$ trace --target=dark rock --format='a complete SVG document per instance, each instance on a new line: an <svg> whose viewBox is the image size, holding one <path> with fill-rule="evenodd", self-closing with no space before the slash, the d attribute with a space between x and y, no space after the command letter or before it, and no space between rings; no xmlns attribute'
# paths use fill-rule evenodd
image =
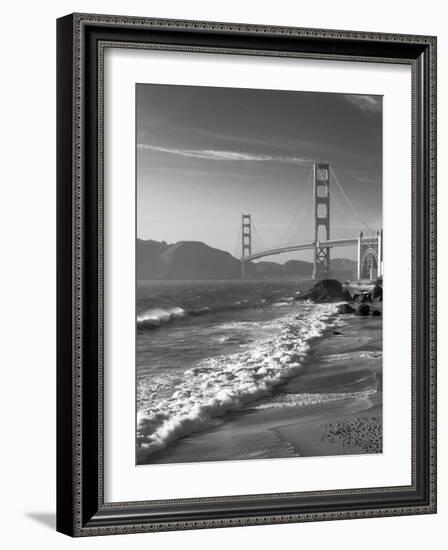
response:
<svg viewBox="0 0 448 550"><path fill-rule="evenodd" d="M343 289L343 299L347 301L352 301L352 297L348 289Z"/></svg>
<svg viewBox="0 0 448 550"><path fill-rule="evenodd" d="M382 300L383 291L382 286L377 283L376 283L370 294L371 294L371 300L374 302L381 302Z"/></svg>
<svg viewBox="0 0 448 550"><path fill-rule="evenodd" d="M339 305L337 309L337 313L342 314L347 314L354 313L355 311L355 310L352 306L347 303L345 303L340 305Z"/></svg>
<svg viewBox="0 0 448 550"><path fill-rule="evenodd" d="M356 309L356 315L361 316L368 316L370 313L370 309L369 305L365 303L362 303L358 305Z"/></svg>
<svg viewBox="0 0 448 550"><path fill-rule="evenodd" d="M374 316L381 316L381 311L374 309L371 310L371 315Z"/></svg>
<svg viewBox="0 0 448 550"><path fill-rule="evenodd" d="M337 301L343 299L343 287L339 281L335 279L325 279L318 282L309 290L296 298L296 300L309 300L320 303L321 302Z"/></svg>
<svg viewBox="0 0 448 550"><path fill-rule="evenodd" d="M354 302L359 304L364 303L372 302L370 292L361 292L354 297Z"/></svg>
<svg viewBox="0 0 448 550"><path fill-rule="evenodd" d="M334 279L325 279L320 281L314 286L314 290L320 291L323 290L332 298L340 298L343 294L343 288L341 284L338 280Z"/></svg>
<svg viewBox="0 0 448 550"><path fill-rule="evenodd" d="M344 334L340 331L333 331L333 335L341 335Z"/></svg>

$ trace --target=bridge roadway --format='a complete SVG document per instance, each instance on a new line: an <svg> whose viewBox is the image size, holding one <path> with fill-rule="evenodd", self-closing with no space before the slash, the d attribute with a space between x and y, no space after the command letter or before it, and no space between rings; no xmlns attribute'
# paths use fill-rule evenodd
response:
<svg viewBox="0 0 448 550"><path fill-rule="evenodd" d="M271 249L245 256L242 260L249 261L273 255L276 255L284 253L303 250L314 249L316 245L315 240L310 242ZM357 238L353 238L349 239L335 239L319 241L318 244L319 248L346 246L354 246L358 245L359 239ZM362 237L361 242L368 245L377 244L378 240L378 236L373 236L371 237Z"/></svg>

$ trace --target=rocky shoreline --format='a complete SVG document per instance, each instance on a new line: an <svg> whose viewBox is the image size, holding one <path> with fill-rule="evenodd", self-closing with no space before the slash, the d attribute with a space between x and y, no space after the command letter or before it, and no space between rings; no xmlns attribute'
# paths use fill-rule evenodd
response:
<svg viewBox="0 0 448 550"><path fill-rule="evenodd" d="M310 301L314 303L339 302L344 301L338 307L338 314L352 314L363 317L371 315L374 316L382 316L382 310L383 284L382 278L378 278L375 282L358 282L341 284L337 279L325 279L318 282L310 289L307 292L298 294L295 299L298 301Z"/></svg>

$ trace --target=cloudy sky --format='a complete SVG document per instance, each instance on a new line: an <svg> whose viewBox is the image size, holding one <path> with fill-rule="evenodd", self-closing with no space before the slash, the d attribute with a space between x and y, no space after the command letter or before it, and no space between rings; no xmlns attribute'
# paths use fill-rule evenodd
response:
<svg viewBox="0 0 448 550"><path fill-rule="evenodd" d="M314 161L330 162L332 169L331 237L350 237L367 226L373 230L381 228L382 193L382 101L380 96L355 95L303 92L140 84L136 86L137 102L136 144L137 148L137 234L139 238L161 240L171 243L181 240L197 240L236 254L242 213L251 213L256 228L254 238L256 247L270 247L274 245L312 240L312 195L311 174ZM334 252L333 257L353 257L353 251L344 248ZM276 261L283 261L293 256L269 258ZM303 252L299 258L309 259Z"/></svg>

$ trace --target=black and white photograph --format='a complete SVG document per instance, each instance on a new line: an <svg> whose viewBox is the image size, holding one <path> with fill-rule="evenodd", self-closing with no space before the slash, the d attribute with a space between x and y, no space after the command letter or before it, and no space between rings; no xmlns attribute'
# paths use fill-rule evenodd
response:
<svg viewBox="0 0 448 550"><path fill-rule="evenodd" d="M45 201L56 214L56 356L56 507L56 530L64 535L121 541L121 535L172 537L174 546L204 545L213 547L212 530L218 530L218 547L273 547L296 522L297 540L329 546L336 540L385 546L399 533L412 548L421 548L442 524L437 516L437 310L437 249L437 65L440 23L427 5L413 22L390 4L369 14L369 30L359 12L329 3L321 11L306 5L256 14L242 5L226 20L179 3L186 16L176 10L130 15L75 12L57 18L56 201ZM11 392L9 429L15 436L14 457L27 483L12 483L12 510L27 510L28 526L40 521L38 504L49 503L49 480L17 462L17 456L29 462L29 448L51 448L44 430L33 430L24 439L22 427L30 424L20 411L35 415L36 406L17 407L17 392ZM20 291L5 293L23 318L16 297L28 296L30 265L41 266L16 243L33 244L27 250L41 256L43 241L28 230L29 208L46 224L52 221L19 185L20 209L8 209L25 229L20 235L10 231L12 250L27 260ZM8 385L31 391L41 406L54 407L42 378L49 373L35 362L37 346L48 344L36 322L25 348L22 330L11 347L11 364L29 350L31 384ZM9 180L15 181L23 168L32 174L39 161L24 163L21 148ZM54 471L53 463L37 452L38 472ZM33 289L43 289L46 278L39 268L33 272ZM10 531L32 537L36 533L17 524ZM364 536L368 522L379 526L371 540ZM30 191L41 194L43 187L30 175ZM32 127L46 132L49 119L44 109L42 122ZM42 112L19 95L19 112L29 103L34 114ZM37 310L45 316L52 309L50 300ZM55 107L50 95L38 104ZM23 377L23 369L9 368ZM266 536L256 534L264 525Z"/></svg>
<svg viewBox="0 0 448 550"><path fill-rule="evenodd" d="M382 178L382 96L371 95L150 84L136 84L136 464L150 464L382 453L382 303L383 281Z"/></svg>

